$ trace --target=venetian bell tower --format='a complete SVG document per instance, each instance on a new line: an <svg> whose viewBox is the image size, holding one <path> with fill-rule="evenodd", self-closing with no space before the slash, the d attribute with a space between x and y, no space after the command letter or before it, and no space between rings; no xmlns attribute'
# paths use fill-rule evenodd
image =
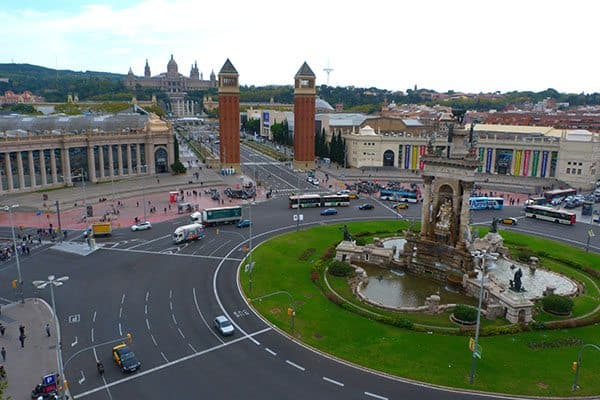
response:
<svg viewBox="0 0 600 400"><path fill-rule="evenodd" d="M479 163L476 153L476 146L473 136L473 128L466 130L463 124L465 111L461 110L454 110L452 119L446 122L447 136L445 141L437 140L434 135L429 140L426 154L420 157L424 164L423 174L424 186L422 198L421 234L407 235L407 242L404 249L404 255L407 268L414 273L427 276L444 283L453 279L462 279L462 275L473 270L473 260L467 247L471 239L469 199L475 180L475 173Z"/></svg>
<svg viewBox="0 0 600 400"><path fill-rule="evenodd" d="M218 74L219 81L218 86L218 103L220 130L220 160L221 168L234 168L237 172L241 172L240 165L240 115L239 106L240 92L238 79L239 74L228 58Z"/></svg>
<svg viewBox="0 0 600 400"><path fill-rule="evenodd" d="M306 62L304 62L295 76L294 95L294 167L302 169L313 169L315 165L315 100L316 98L315 75Z"/></svg>

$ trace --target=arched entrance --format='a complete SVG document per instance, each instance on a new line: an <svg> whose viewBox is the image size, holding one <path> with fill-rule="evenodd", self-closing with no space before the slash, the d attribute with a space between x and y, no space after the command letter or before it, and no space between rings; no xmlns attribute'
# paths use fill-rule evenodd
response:
<svg viewBox="0 0 600 400"><path fill-rule="evenodd" d="M386 150L383 155L383 165L384 167L389 166L394 166L394 152L391 150Z"/></svg>
<svg viewBox="0 0 600 400"><path fill-rule="evenodd" d="M158 147L155 151L155 169L156 173L161 173L168 172L168 161L167 150L163 147Z"/></svg>

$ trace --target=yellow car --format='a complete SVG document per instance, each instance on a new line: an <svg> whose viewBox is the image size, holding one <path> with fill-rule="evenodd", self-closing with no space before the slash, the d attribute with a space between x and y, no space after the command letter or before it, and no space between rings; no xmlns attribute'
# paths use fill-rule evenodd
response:
<svg viewBox="0 0 600 400"><path fill-rule="evenodd" d="M351 191L348 195L350 199L358 199L359 197L357 193L352 192Z"/></svg>
<svg viewBox="0 0 600 400"><path fill-rule="evenodd" d="M500 219L500 222L504 225L516 225L518 224L518 220L516 218L508 217L506 218L504 218Z"/></svg>
<svg viewBox="0 0 600 400"><path fill-rule="evenodd" d="M408 209L408 204L406 203L397 203L392 206L395 210L406 209Z"/></svg>

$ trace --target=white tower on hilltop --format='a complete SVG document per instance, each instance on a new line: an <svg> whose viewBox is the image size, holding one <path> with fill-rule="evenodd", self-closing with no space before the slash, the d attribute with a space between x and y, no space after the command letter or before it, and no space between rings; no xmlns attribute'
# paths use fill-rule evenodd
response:
<svg viewBox="0 0 600 400"><path fill-rule="evenodd" d="M329 66L329 60L327 66L328 67L323 68L323 71L326 72L327 76L327 80L326 82L328 87L329 85L329 81L330 73L335 70L333 68Z"/></svg>

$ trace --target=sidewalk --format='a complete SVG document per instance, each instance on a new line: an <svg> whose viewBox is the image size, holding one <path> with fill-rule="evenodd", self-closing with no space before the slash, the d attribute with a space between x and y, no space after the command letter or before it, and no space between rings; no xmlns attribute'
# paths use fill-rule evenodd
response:
<svg viewBox="0 0 600 400"><path fill-rule="evenodd" d="M7 374L8 387L6 395L15 400L21 400L30 399L31 392L37 384L41 383L43 375L58 372L56 329L50 307L43 301L39 299L26 299L25 304L17 303L2 306L0 321L6 328L6 334L0 338L0 345L5 347L7 355L4 364ZM19 340L19 327L22 323L25 327L25 347L21 348ZM51 337L47 337L44 326L48 322L51 327Z"/></svg>

